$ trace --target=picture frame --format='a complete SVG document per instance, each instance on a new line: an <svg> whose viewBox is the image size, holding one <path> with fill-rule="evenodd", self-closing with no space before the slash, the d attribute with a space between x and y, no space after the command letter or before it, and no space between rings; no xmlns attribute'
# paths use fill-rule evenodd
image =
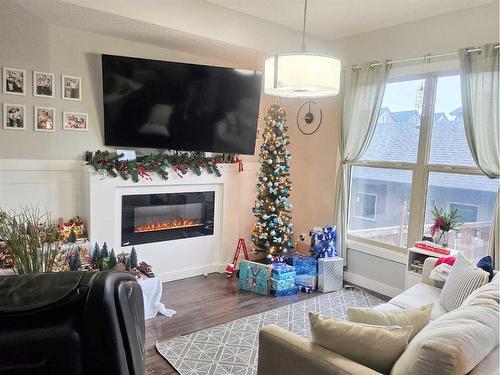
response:
<svg viewBox="0 0 500 375"><path fill-rule="evenodd" d="M77 76L62 75L61 80L61 95L63 100L81 101L82 95L82 78Z"/></svg>
<svg viewBox="0 0 500 375"><path fill-rule="evenodd" d="M74 131L88 131L88 113L67 112L63 112L63 119L62 126L63 130Z"/></svg>
<svg viewBox="0 0 500 375"><path fill-rule="evenodd" d="M26 105L3 103L3 128L7 130L26 130L26 123L27 119L26 112Z"/></svg>
<svg viewBox="0 0 500 375"><path fill-rule="evenodd" d="M55 98L55 75L51 73L37 71L33 71L33 96L38 97Z"/></svg>
<svg viewBox="0 0 500 375"><path fill-rule="evenodd" d="M55 108L51 107L34 106L34 130L40 132L55 132L56 126L56 112Z"/></svg>
<svg viewBox="0 0 500 375"><path fill-rule="evenodd" d="M14 68L7 67L3 67L2 73L3 89L3 94L20 95L26 95L26 70Z"/></svg>

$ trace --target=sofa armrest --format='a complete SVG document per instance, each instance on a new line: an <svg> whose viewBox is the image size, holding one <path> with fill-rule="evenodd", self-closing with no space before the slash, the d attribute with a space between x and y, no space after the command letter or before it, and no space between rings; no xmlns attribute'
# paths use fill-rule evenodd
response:
<svg viewBox="0 0 500 375"><path fill-rule="evenodd" d="M303 375L307 374L324 375L380 375L380 373L365 366L344 357L336 353L311 342L311 341L274 325L269 325L264 327L260 330L259 337L258 375Z"/></svg>
<svg viewBox="0 0 500 375"><path fill-rule="evenodd" d="M430 274L436 263L438 259L433 257L429 257L425 259L424 264L422 275L422 283L425 283L432 286L436 286L434 280L430 279Z"/></svg>

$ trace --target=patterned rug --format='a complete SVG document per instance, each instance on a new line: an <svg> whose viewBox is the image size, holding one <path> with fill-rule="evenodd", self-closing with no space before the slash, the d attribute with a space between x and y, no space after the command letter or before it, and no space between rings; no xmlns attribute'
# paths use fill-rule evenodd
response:
<svg viewBox="0 0 500 375"><path fill-rule="evenodd" d="M270 324L274 324L304 337L310 337L308 313L315 312L325 316L341 319L345 319L347 307L373 307L384 302L380 299L358 289L345 288L342 290L322 295L261 313L242 318L214 327L202 330L166 341L156 343L156 347L160 354L182 375L253 375L257 373L258 333L263 326Z"/></svg>

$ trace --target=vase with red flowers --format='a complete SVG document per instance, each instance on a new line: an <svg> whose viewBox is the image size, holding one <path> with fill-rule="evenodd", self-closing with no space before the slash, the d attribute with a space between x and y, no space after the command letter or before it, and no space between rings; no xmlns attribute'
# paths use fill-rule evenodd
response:
<svg viewBox="0 0 500 375"><path fill-rule="evenodd" d="M460 224L460 215L457 208L448 213L438 207L434 206L432 213L434 217L434 223L430 229L430 233L435 243L440 245L444 247L448 247L448 231L457 229Z"/></svg>

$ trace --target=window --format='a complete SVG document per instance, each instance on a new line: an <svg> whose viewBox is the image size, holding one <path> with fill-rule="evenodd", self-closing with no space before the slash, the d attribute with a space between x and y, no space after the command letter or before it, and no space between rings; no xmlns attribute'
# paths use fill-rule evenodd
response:
<svg viewBox="0 0 500 375"><path fill-rule="evenodd" d="M447 211L450 212L456 209L460 217L462 222L467 223L472 223L478 221L478 216L479 206L475 205L455 203L453 202L449 202Z"/></svg>
<svg viewBox="0 0 500 375"><path fill-rule="evenodd" d="M456 75L444 75L428 74L421 78L387 82L386 88L374 135L363 158L351 166L351 176L348 235L349 239L373 244L395 250L404 249L424 235L428 235L433 221L432 210L435 206L448 212L456 209L461 217L458 229L449 233L449 247L464 251L469 258L476 260L486 255L493 213L499 181L490 179L477 168L470 152L464 130L460 91L460 77Z"/></svg>
<svg viewBox="0 0 500 375"><path fill-rule="evenodd" d="M491 223L495 204L498 181L489 179L486 175L479 175L435 172L430 172L428 177L427 200L424 229L424 233L428 233L433 221L432 210L435 206L447 212L457 208L460 217L458 230L449 232L449 247L464 251L467 257L473 260L477 260L487 254L489 236L491 228Z"/></svg>
<svg viewBox="0 0 500 375"><path fill-rule="evenodd" d="M352 171L351 200L350 204L351 210L351 216L349 220L349 233L366 240L381 242L395 247L405 246L407 233L408 213L412 175L412 171L393 169L355 166Z"/></svg>
<svg viewBox="0 0 500 375"><path fill-rule="evenodd" d="M376 213L377 194L356 192L354 195L354 199L353 216L357 218L365 219L375 221Z"/></svg>

